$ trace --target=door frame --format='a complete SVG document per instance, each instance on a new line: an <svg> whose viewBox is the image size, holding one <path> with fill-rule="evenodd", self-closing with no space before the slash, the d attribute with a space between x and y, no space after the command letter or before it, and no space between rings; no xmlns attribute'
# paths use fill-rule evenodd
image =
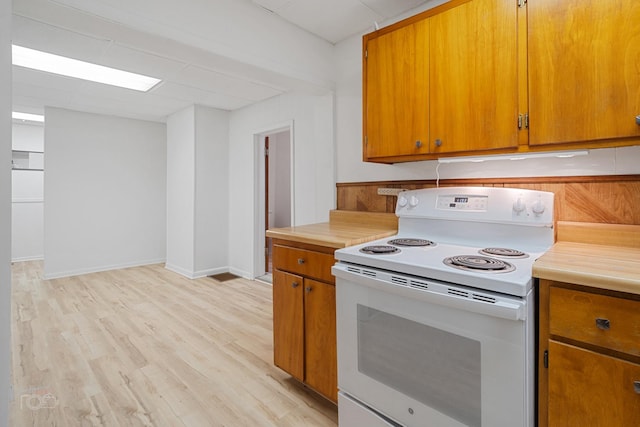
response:
<svg viewBox="0 0 640 427"><path fill-rule="evenodd" d="M290 175L291 225L295 225L295 184L294 161L295 157L294 130L294 120L289 120L284 122L276 123L253 132L254 146L254 253L253 277L258 277L265 274L265 255L264 251L266 235L265 234L265 212L266 208L265 191L265 162L264 141L265 137L282 132L289 131L289 138L290 158L289 171Z"/></svg>

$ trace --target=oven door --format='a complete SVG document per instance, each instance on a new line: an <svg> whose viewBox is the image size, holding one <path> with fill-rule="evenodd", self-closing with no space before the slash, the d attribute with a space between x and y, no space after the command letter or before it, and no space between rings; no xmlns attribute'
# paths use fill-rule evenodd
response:
<svg viewBox="0 0 640 427"><path fill-rule="evenodd" d="M479 299L460 296L471 289L448 284L359 268L349 270L344 264L339 263L332 269L336 279L338 365L338 384L340 391L401 425L421 427L477 426L494 427L534 426L533 368L534 364L533 319L533 296L523 299L496 294L497 302L488 302L487 292L478 295ZM414 287L406 286L408 278Z"/></svg>

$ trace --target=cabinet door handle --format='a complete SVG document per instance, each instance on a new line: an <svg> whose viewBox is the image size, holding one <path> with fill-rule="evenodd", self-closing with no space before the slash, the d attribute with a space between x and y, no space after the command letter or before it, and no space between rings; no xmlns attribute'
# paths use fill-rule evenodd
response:
<svg viewBox="0 0 640 427"><path fill-rule="evenodd" d="M309 286L305 288L305 291L308 293L312 291L312 287Z"/></svg>
<svg viewBox="0 0 640 427"><path fill-rule="evenodd" d="M422 142L419 140L418 139L415 143L415 147L417 148L421 148L422 146Z"/></svg>
<svg viewBox="0 0 640 427"><path fill-rule="evenodd" d="M640 394L640 381L634 381L633 383L634 387L634 390L636 394Z"/></svg>
<svg viewBox="0 0 640 427"><path fill-rule="evenodd" d="M302 258L298 258L297 263L300 265L305 264L305 259Z"/></svg>
<svg viewBox="0 0 640 427"><path fill-rule="evenodd" d="M440 139L436 139L435 142L435 146L438 147L442 146L442 140Z"/></svg>
<svg viewBox="0 0 640 427"><path fill-rule="evenodd" d="M600 318L596 318L596 325L599 329L604 330L609 330L610 328L610 322L608 319Z"/></svg>
<svg viewBox="0 0 640 427"><path fill-rule="evenodd" d="M296 288L300 285L299 284L298 282L292 282L292 285L291 283L292 288Z"/></svg>
<svg viewBox="0 0 640 427"><path fill-rule="evenodd" d="M635 123L640 126L640 115L637 115L635 118Z"/></svg>

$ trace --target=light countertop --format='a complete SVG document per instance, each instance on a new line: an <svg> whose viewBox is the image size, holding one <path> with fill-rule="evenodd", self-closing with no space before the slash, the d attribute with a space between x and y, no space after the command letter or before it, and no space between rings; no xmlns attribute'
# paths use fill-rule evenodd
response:
<svg viewBox="0 0 640 427"><path fill-rule="evenodd" d="M323 246L337 249L394 235L397 233L397 219L394 214L344 211L331 211L329 222L318 223L291 227L269 229L266 233L267 237Z"/></svg>
<svg viewBox="0 0 640 427"><path fill-rule="evenodd" d="M594 243L593 236L597 235L602 232L602 226L598 226L593 232L585 233L585 227L582 223L579 228L581 233L576 234L563 232L559 228L559 241L533 264L533 275L538 278L606 289L611 290L636 294L640 294L640 246L640 226L625 226L625 239L617 245L614 239L603 240L603 244ZM615 236L615 232L619 227L604 224L604 229L611 231L607 236ZM590 236L587 242L580 236L584 235ZM637 231L637 237L633 237ZM572 228L573 224L568 224Z"/></svg>

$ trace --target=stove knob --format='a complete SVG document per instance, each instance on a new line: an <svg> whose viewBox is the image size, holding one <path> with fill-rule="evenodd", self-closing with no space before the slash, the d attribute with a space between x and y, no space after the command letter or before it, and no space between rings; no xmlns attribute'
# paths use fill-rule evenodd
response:
<svg viewBox="0 0 640 427"><path fill-rule="evenodd" d="M526 205L522 198L523 197L518 197L516 201L513 204L513 211L518 215L519 215L526 210Z"/></svg>
<svg viewBox="0 0 640 427"><path fill-rule="evenodd" d="M406 197L401 195L400 195L397 202L400 207L404 207L407 205L408 201Z"/></svg>
<svg viewBox="0 0 640 427"><path fill-rule="evenodd" d="M411 208L415 208L419 203L419 199L415 196L411 196L409 200L409 205Z"/></svg>
<svg viewBox="0 0 640 427"><path fill-rule="evenodd" d="M539 199L532 205L532 212L537 216L539 216L544 213L545 209L546 208L544 204L541 200L541 198L537 198Z"/></svg>

